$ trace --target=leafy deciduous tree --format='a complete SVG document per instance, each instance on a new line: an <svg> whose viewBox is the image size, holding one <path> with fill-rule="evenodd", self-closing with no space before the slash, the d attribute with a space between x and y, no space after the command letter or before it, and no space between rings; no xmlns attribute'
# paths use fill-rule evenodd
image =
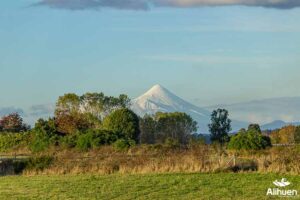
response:
<svg viewBox="0 0 300 200"><path fill-rule="evenodd" d="M122 108L113 112L104 119L103 124L103 128L107 130L111 131L115 133L119 133L121 137L123 137L126 139L133 140L137 142L138 142L140 132L139 125L139 119L137 115L132 111L126 108Z"/></svg>
<svg viewBox="0 0 300 200"><path fill-rule="evenodd" d="M157 134L155 139L159 142L165 142L166 139L171 138L174 140L179 140L177 141L181 144L187 144L191 135L197 131L197 122L194 121L190 116L185 113L176 112L172 113L164 113L158 112L154 117L155 120L157 124L156 127Z"/></svg>

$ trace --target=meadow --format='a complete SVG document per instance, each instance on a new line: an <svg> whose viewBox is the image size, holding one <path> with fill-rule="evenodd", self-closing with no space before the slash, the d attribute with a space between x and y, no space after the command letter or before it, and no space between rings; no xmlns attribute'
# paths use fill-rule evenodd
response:
<svg viewBox="0 0 300 200"><path fill-rule="evenodd" d="M95 199L189 199L217 199L221 200L226 199L234 199L239 200L247 199L251 200L264 199L277 199L274 197L268 197L266 194L268 188L273 187L272 181L279 180L284 176L278 174L240 173L236 174L230 173L213 173L209 174L191 173L173 173L169 174L121 175L122 174L105 175L80 175L22 176L8 176L0 178L0 189L1 199ZM292 184L288 187L300 191L300 176L284 175ZM300 199L300 197L295 197L292 199Z"/></svg>

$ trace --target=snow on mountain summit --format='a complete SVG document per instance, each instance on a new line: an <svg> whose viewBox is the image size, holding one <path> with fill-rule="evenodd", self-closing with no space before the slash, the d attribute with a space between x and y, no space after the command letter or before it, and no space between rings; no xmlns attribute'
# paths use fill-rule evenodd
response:
<svg viewBox="0 0 300 200"><path fill-rule="evenodd" d="M141 96L134 100L133 101L139 108L144 109L146 109L143 111L149 112L149 109L155 111L155 110L168 112L168 109L175 110L183 107L182 106L183 100L179 98L175 95L173 94L165 88L160 85L156 85L151 88L151 89Z"/></svg>
<svg viewBox="0 0 300 200"><path fill-rule="evenodd" d="M145 93L136 99L132 100L132 104L131 109L139 115L143 116L146 114L154 114L157 112L184 112L188 114L196 121L197 121L199 126L202 131L207 131L207 125L209 121L210 112L205 109L200 108L188 102L177 96L162 86L157 84Z"/></svg>

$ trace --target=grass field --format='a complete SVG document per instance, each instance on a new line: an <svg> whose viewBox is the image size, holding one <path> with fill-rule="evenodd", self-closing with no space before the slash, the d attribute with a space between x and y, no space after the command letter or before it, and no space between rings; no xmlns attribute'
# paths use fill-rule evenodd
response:
<svg viewBox="0 0 300 200"><path fill-rule="evenodd" d="M274 174L258 174L254 173L242 174L229 174L159 174L137 175L107 175L103 176L93 175L76 175L54 176L16 176L0 177L0 199L206 199L236 199L277 199L267 197L266 194L268 188L273 186L272 182L277 179L281 179L283 176ZM300 191L300 176L284 176L293 184L288 187ZM299 199L297 197L292 199Z"/></svg>

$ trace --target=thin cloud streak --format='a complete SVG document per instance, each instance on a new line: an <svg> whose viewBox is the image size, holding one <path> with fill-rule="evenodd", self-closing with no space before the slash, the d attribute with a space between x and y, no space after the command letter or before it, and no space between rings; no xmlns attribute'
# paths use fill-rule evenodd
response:
<svg viewBox="0 0 300 200"><path fill-rule="evenodd" d="M290 9L300 7L300 0L42 0L32 5L35 6L47 6L52 8L74 10L84 10L91 9L98 10L102 8L109 8L125 10L148 10L152 8L159 7L189 8L203 7L208 6L212 7L221 6L233 6L237 5L244 6L260 7L282 9Z"/></svg>
<svg viewBox="0 0 300 200"><path fill-rule="evenodd" d="M277 66L280 66L288 64L294 64L299 62L299 59L295 56L287 56L289 57L284 56L280 57L264 56L256 57L258 56L248 57L233 56L215 55L174 55L168 54L170 55L159 55L141 56L145 59L155 61L178 62L190 63L209 64L221 65L222 66L226 64L241 64L241 65L245 64L249 65L250 64L255 64L257 67L262 68L269 68Z"/></svg>

